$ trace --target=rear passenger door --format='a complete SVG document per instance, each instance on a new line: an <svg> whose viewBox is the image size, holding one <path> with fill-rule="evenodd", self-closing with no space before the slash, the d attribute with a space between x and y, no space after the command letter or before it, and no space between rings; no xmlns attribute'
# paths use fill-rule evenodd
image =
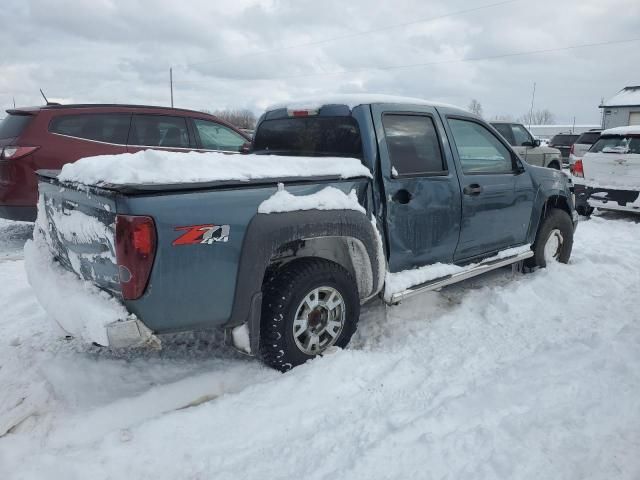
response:
<svg viewBox="0 0 640 480"><path fill-rule="evenodd" d="M186 151L195 149L195 142L189 130L186 117L148 114L134 114L128 141L127 151L132 152L151 148L156 149Z"/></svg>
<svg viewBox="0 0 640 480"><path fill-rule="evenodd" d="M389 251L389 269L394 272L437 262L452 262L459 235L461 207L460 190L452 158L441 121L433 107L397 105L373 105L372 110L380 154L381 172L385 195L385 213Z"/></svg>
<svg viewBox="0 0 640 480"><path fill-rule="evenodd" d="M517 158L501 139L482 123L471 118L447 115L447 129L457 163L462 191L462 223L459 243L455 253L455 261L463 261L492 254L499 250L525 243L533 206L534 191L530 176Z"/></svg>

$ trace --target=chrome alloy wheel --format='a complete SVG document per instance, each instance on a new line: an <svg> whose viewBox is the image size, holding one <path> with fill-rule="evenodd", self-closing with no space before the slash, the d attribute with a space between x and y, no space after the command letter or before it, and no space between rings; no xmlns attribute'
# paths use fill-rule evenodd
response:
<svg viewBox="0 0 640 480"><path fill-rule="evenodd" d="M326 286L321 286L309 292L304 298L297 308L293 324L293 336L297 347L304 353L311 356L316 355L335 343L343 329L345 322L345 304L342 296L339 291L334 288Z"/></svg>
<svg viewBox="0 0 640 480"><path fill-rule="evenodd" d="M550 233L544 247L544 255L545 263L548 263L553 260L558 260L563 246L563 235L559 229L553 229Z"/></svg>

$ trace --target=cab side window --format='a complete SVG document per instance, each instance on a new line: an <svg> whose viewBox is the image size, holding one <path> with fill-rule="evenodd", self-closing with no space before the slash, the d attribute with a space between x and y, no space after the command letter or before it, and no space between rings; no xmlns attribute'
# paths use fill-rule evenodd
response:
<svg viewBox="0 0 640 480"><path fill-rule="evenodd" d="M389 152L391 163L398 176L427 175L446 175L447 171L438 139L438 134L432 118L425 115L391 114L385 114L382 119L386 141Z"/></svg>
<svg viewBox="0 0 640 480"><path fill-rule="evenodd" d="M134 115L133 120L132 131L129 140L129 145L134 146L162 147L175 148L189 148L190 144L186 120L184 117L157 115Z"/></svg>
<svg viewBox="0 0 640 480"><path fill-rule="evenodd" d="M110 114L84 114L62 115L54 117L51 121L49 127L50 132L63 135L89 140L115 144L126 145L128 136L131 118L131 114L108 113Z"/></svg>
<svg viewBox="0 0 640 480"><path fill-rule="evenodd" d="M510 124L493 124L494 128L507 140L510 145L516 145L512 129Z"/></svg>
<svg viewBox="0 0 640 480"><path fill-rule="evenodd" d="M246 139L232 130L218 123L199 119L194 119L195 128L200 138L202 149L240 152L241 148L247 141Z"/></svg>
<svg viewBox="0 0 640 480"><path fill-rule="evenodd" d="M513 130L513 134L515 141L512 145L521 146L525 143L533 144L533 140L529 133L522 125L515 124L512 126Z"/></svg>
<svg viewBox="0 0 640 480"><path fill-rule="evenodd" d="M464 174L492 174L511 173L514 169L513 161L511 153L495 135L484 126L473 121L457 119L449 119L448 122L453 134L453 138Z"/></svg>

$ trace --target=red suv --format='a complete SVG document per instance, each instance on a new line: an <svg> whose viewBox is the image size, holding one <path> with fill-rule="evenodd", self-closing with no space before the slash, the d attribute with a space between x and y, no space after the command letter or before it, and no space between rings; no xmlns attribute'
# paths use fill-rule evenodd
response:
<svg viewBox="0 0 640 480"><path fill-rule="evenodd" d="M64 164L73 162L83 157L130 152L146 149L240 152L246 149L250 140L247 135L225 122L209 114L188 110L162 107L121 105L48 105L46 106L7 110L8 116L0 122L0 217L16 220L34 221L36 215L37 193L37 183L35 171L41 169L60 169Z"/></svg>

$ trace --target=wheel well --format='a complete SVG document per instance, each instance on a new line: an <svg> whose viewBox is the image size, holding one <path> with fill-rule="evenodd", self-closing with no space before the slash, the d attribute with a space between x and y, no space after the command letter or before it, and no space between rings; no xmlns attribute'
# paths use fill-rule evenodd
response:
<svg viewBox="0 0 640 480"><path fill-rule="evenodd" d="M551 162L550 162L548 166L548 168L552 168L554 169L561 170L561 167L559 162L555 160Z"/></svg>
<svg viewBox="0 0 640 480"><path fill-rule="evenodd" d="M341 236L330 236L295 240L282 245L270 259L269 263L264 275L263 282L275 274L282 267L292 262L306 258L322 258L333 262L348 270L356 280L360 299L366 299L374 293L375 284L371 260L364 244L358 238Z"/></svg>
<svg viewBox="0 0 640 480"><path fill-rule="evenodd" d="M571 211L566 197L559 195L553 195L548 198L545 205L543 212L543 217L547 215L548 210L551 208L561 209L567 212L571 217Z"/></svg>

